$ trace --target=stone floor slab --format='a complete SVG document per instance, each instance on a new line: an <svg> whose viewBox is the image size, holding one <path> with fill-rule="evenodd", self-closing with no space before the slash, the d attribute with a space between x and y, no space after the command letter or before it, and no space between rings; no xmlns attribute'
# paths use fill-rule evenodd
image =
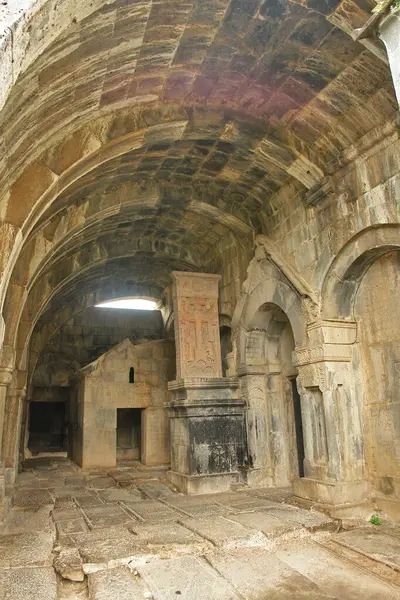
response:
<svg viewBox="0 0 400 600"><path fill-rule="evenodd" d="M134 487L129 485L129 488L122 488L120 487L107 489L99 493L99 494L103 501L107 503L120 502L136 502L142 500L141 493ZM132 483L132 480L129 481Z"/></svg>
<svg viewBox="0 0 400 600"><path fill-rule="evenodd" d="M341 533L331 538L333 540L348 547L394 567L400 570L400 538L398 537L382 533L377 529L363 528Z"/></svg>
<svg viewBox="0 0 400 600"><path fill-rule="evenodd" d="M89 479L88 483L95 489L100 490L106 489L112 487L114 487L116 484L113 478L107 475L108 476L98 476L90 478Z"/></svg>
<svg viewBox="0 0 400 600"><path fill-rule="evenodd" d="M291 567L309 579L337 600L395 600L400 598L400 594L398 590L367 573L365 570L361 570L347 562L341 560L328 551L308 540L303 540L300 549L298 542L294 541L275 549L275 555Z"/></svg>
<svg viewBox="0 0 400 600"><path fill-rule="evenodd" d="M20 489L14 494L13 506L21 508L30 508L35 507L52 505L54 502L53 496L51 494L48 490L29 490L29 492Z"/></svg>
<svg viewBox="0 0 400 600"><path fill-rule="evenodd" d="M5 600L57 600L57 582L55 573L53 568L25 568L9 569L3 572L1 576L3 593L0 597Z"/></svg>
<svg viewBox="0 0 400 600"><path fill-rule="evenodd" d="M179 598L186 600L238 600L238 597L228 583L202 559L195 557L182 557L161 561L153 561L148 564L138 566L138 571L152 594L153 600L175 600Z"/></svg>
<svg viewBox="0 0 400 600"><path fill-rule="evenodd" d="M52 565L52 558L51 554L55 537L54 533L33 532L35 533L23 533L6 535L0 536L0 568L23 567L46 567Z"/></svg>
<svg viewBox="0 0 400 600"><path fill-rule="evenodd" d="M301 528L300 524L293 522L285 522L273 516L267 512L250 512L248 513L241 513L229 516L229 519L249 528L261 531L265 535L268 537L275 537Z"/></svg>
<svg viewBox="0 0 400 600"><path fill-rule="evenodd" d="M250 549L244 549L236 550L232 552L207 555L207 558L214 568L247 600L258 600L262 599L277 600L325 600L333 598L324 593L317 585L295 570L277 558L273 553L262 548Z"/></svg>
<svg viewBox="0 0 400 600"><path fill-rule="evenodd" d="M128 567L123 566L117 568L100 571L88 575L89 600L144 600L143 592L134 576Z"/></svg>
<svg viewBox="0 0 400 600"><path fill-rule="evenodd" d="M225 515L231 512L229 508L219 504L215 503L202 503L198 502L196 503L175 503L173 506L187 515L200 518L206 516L210 516Z"/></svg>
<svg viewBox="0 0 400 600"><path fill-rule="evenodd" d="M238 523L220 516L198 519L181 519L182 524L207 540L216 546L221 547L247 542L250 543L254 538L254 531L245 527Z"/></svg>
<svg viewBox="0 0 400 600"><path fill-rule="evenodd" d="M53 529L53 524L51 516L51 506L42 506L38 508L19 509L13 508L10 512L6 524L1 529L1 533L6 534L10 534L36 532L51 532Z"/></svg>
<svg viewBox="0 0 400 600"><path fill-rule="evenodd" d="M272 506L267 508L266 511L269 515L286 522L291 522L303 525L303 526L312 531L323 529L328 529L333 530L337 529L338 523L334 520L321 513L301 509L282 505L277 507Z"/></svg>
<svg viewBox="0 0 400 600"><path fill-rule="evenodd" d="M78 495L74 498L76 503L82 508L100 506L104 506L104 503L96 493L88 493L86 494Z"/></svg>
<svg viewBox="0 0 400 600"><path fill-rule="evenodd" d="M147 500L149 501L133 502L124 502L123 505L138 518L144 521L150 521L154 522L158 521L165 522L173 520L177 521L182 515L164 504L153 500Z"/></svg>
<svg viewBox="0 0 400 600"><path fill-rule="evenodd" d="M129 530L136 535L141 544L146 544L152 546L165 546L169 545L182 546L195 544L204 547L204 539L192 531L180 524L172 522L167 522L162 525L158 524L154 525L136 524L130 527Z"/></svg>
<svg viewBox="0 0 400 600"><path fill-rule="evenodd" d="M256 497L252 498L247 496L241 496L236 494L236 498L217 498L217 501L230 509L235 512L246 512L269 509L273 507L280 506L275 503L262 498L258 498Z"/></svg>
<svg viewBox="0 0 400 600"><path fill-rule="evenodd" d="M66 535L78 533L84 533L88 531L88 527L83 517L75 519L61 520L56 523L57 530L60 535Z"/></svg>
<svg viewBox="0 0 400 600"><path fill-rule="evenodd" d="M82 516L80 509L75 506L72 506L69 508L62 509L58 508L54 508L52 511L52 516L55 521L59 521L72 519L81 518Z"/></svg>
<svg viewBox="0 0 400 600"><path fill-rule="evenodd" d="M137 538L124 527L118 526L101 530L97 530L86 534L79 534L71 536L78 549L85 564L97 565L120 564L126 564L129 559L134 556L145 554L139 544Z"/></svg>
<svg viewBox="0 0 400 600"><path fill-rule="evenodd" d="M112 526L114 525L127 523L134 520L134 517L119 506L113 505L102 505L104 506L85 507L82 509L92 529L97 529Z"/></svg>
<svg viewBox="0 0 400 600"><path fill-rule="evenodd" d="M158 481L150 481L143 483L137 483L137 488L150 499L156 499L168 496L174 495L174 492L166 485Z"/></svg>

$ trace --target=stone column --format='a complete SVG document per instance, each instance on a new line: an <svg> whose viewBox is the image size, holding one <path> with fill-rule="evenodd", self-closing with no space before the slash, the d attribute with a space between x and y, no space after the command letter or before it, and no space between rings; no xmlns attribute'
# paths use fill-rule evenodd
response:
<svg viewBox="0 0 400 600"><path fill-rule="evenodd" d="M378 30L378 35L384 43L386 48L394 86L398 102L400 106L400 13L390 14L379 23Z"/></svg>
<svg viewBox="0 0 400 600"><path fill-rule="evenodd" d="M177 380L169 383L171 443L171 470L168 478L183 493L207 493L227 490L240 476L239 469L244 463L245 447L244 424L244 401L238 399L238 380L234 378L222 378L222 371L219 332L218 305L218 283L221 276L195 273L173 272L173 296L177 369Z"/></svg>
<svg viewBox="0 0 400 600"><path fill-rule="evenodd" d="M2 368L0 371L0 524L3 520L5 515L5 478L4 474L5 472L3 458L3 453L1 453L4 427L5 423L4 422L5 408L7 393L7 389L12 379L12 369L8 368Z"/></svg>
<svg viewBox="0 0 400 600"><path fill-rule="evenodd" d="M368 485L364 478L364 460L362 438L362 421L361 410L354 387L354 378L351 367L352 345L356 339L356 323L347 321L323 321L308 327L309 338L312 346L305 348L298 348L293 353L293 362L300 372L297 379L301 402L305 455L305 477L295 482L294 491L296 495L314 501L330 505L358 503L366 499L368 491Z"/></svg>
<svg viewBox="0 0 400 600"><path fill-rule="evenodd" d="M26 394L26 389L15 388L10 390L7 395L5 416L4 423L4 431L2 449L3 447L3 457L5 468L5 480L6 490L14 485L15 479L18 472L20 435L21 431L23 408L23 404Z"/></svg>

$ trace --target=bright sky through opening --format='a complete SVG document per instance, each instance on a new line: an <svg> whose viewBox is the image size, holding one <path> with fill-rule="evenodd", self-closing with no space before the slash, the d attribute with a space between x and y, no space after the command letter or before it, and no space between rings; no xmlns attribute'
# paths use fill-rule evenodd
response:
<svg viewBox="0 0 400 600"><path fill-rule="evenodd" d="M121 309L138 310L156 310L156 302L148 300L140 299L120 299L106 302L96 305L96 307L105 308Z"/></svg>

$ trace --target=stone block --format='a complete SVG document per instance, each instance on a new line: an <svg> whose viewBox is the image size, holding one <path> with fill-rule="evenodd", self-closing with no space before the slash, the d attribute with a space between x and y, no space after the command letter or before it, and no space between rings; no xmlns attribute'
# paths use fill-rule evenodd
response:
<svg viewBox="0 0 400 600"><path fill-rule="evenodd" d="M89 574L88 580L89 594L89 600L109 600L113 599L124 600L143 600L143 592L131 571L127 566L120 566L115 568L104 570Z"/></svg>
<svg viewBox="0 0 400 600"><path fill-rule="evenodd" d="M145 583L155 598L162 600L181 596L187 600L202 600L209 598L215 600L237 600L237 596L232 587L222 578L202 559L195 557L181 557L163 561L153 561L148 564L138 566L138 570Z"/></svg>

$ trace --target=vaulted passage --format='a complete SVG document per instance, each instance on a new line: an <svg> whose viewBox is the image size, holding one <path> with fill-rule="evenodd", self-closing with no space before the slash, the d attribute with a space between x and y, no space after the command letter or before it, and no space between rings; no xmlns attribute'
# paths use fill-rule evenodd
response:
<svg viewBox="0 0 400 600"><path fill-rule="evenodd" d="M78 563L112 565L135 555L128 532L130 519L171 521L173 545L186 544L189 530L207 539L224 528L237 507L233 493L250 494L241 499L268 531L258 497L321 511L333 518L370 518L383 523L400 519L399 307L400 193L399 64L400 13L397 0L377 5L373 0L66 0L9 0L0 6L0 518L8 536L18 527L18 510L42 509L50 502L61 562L74 551L61 541L69 535ZM235 561L210 561L199 568L208 582L211 568L230 581L221 593L177 587L172 593L198 600L248 596L224 569ZM124 556L96 559L72 536L93 535L109 527L119 527ZM193 515L188 508L201 495L214 522L181 529L172 505L175 491L190 497L177 509L182 518L201 519L201 508ZM99 575L82 593L103 600ZM161 600L161 587L154 582L140 591ZM245 528L253 518L241 515L232 521ZM343 597L339 589L326 587L326 596ZM8 573L5 596L13 600ZM34 568L50 569L47 558ZM107 593L116 599L122 594L112 588ZM252 590L254 598L272 591Z"/></svg>

